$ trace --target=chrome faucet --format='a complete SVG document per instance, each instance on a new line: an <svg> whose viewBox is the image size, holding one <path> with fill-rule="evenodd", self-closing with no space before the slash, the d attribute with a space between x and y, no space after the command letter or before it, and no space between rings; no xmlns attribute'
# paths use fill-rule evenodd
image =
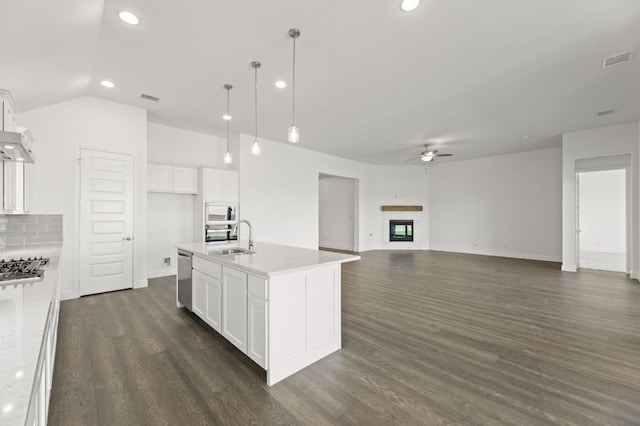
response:
<svg viewBox="0 0 640 426"><path fill-rule="evenodd" d="M248 249L251 251L255 250L254 249L254 244L252 232L252 227L251 223L247 220L246 219L242 219L237 222L236 223L233 227L231 233L232 234L236 234L239 227L240 223L244 223L243 222L247 224L249 228L249 242Z"/></svg>

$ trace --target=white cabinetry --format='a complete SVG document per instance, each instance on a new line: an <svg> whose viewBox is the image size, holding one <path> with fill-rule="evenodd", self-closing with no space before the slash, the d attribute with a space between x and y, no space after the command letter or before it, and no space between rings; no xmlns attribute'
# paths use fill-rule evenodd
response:
<svg viewBox="0 0 640 426"><path fill-rule="evenodd" d="M218 264L197 257L193 257L193 312L199 316L209 325L217 331L221 333L222 315L222 282L221 284L222 267Z"/></svg>
<svg viewBox="0 0 640 426"><path fill-rule="evenodd" d="M204 319L206 307L206 284L207 276L201 272L193 268L192 275L192 311L200 317Z"/></svg>
<svg viewBox="0 0 640 426"><path fill-rule="evenodd" d="M204 176L205 202L223 201L237 203L239 198L238 194L239 176L237 171L231 170L223 170L203 168Z"/></svg>
<svg viewBox="0 0 640 426"><path fill-rule="evenodd" d="M171 165L148 164L147 171L147 187L148 192L159 192L176 193L195 194L198 192L197 169L192 168L169 166Z"/></svg>
<svg viewBox="0 0 640 426"><path fill-rule="evenodd" d="M31 212L33 204L33 180L34 164L30 163L23 163L23 205L25 213Z"/></svg>
<svg viewBox="0 0 640 426"><path fill-rule="evenodd" d="M5 89L0 89L0 105L2 109L2 113L0 119L0 130L9 131L16 131L16 121L15 117L17 110L14 100L9 91L3 90Z"/></svg>
<svg viewBox="0 0 640 426"><path fill-rule="evenodd" d="M16 201L16 163L9 161L3 161L3 208L4 211L12 211L16 210L17 206Z"/></svg>
<svg viewBox="0 0 640 426"><path fill-rule="evenodd" d="M222 276L222 293L223 299L222 311L223 315L222 326L222 333L225 338L245 353L247 352L247 274L229 267L223 267Z"/></svg>

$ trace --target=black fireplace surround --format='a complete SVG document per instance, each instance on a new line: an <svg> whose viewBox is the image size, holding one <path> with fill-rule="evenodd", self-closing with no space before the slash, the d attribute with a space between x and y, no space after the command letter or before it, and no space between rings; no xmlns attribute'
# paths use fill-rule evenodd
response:
<svg viewBox="0 0 640 426"><path fill-rule="evenodd" d="M390 220L389 225L390 234L389 237L390 242L413 242L413 220Z"/></svg>

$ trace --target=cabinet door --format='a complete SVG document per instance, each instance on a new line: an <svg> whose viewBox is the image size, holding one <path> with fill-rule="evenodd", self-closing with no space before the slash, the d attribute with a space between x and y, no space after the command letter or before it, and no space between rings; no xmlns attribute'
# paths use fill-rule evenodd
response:
<svg viewBox="0 0 640 426"><path fill-rule="evenodd" d="M8 161L4 161L3 168L3 210L8 211L12 211L16 210L16 163Z"/></svg>
<svg viewBox="0 0 640 426"><path fill-rule="evenodd" d="M206 277L206 309L205 322L218 332L221 332L222 308L222 282L211 277Z"/></svg>
<svg viewBox="0 0 640 426"><path fill-rule="evenodd" d="M223 317L222 324L223 336L246 354L247 348L246 336L247 334L247 274L227 267L223 267L223 291L222 289L223 303L222 309Z"/></svg>
<svg viewBox="0 0 640 426"><path fill-rule="evenodd" d="M247 355L259 365L263 368L267 370L267 312L268 302L253 296L249 294L248 299L248 342Z"/></svg>
<svg viewBox="0 0 640 426"><path fill-rule="evenodd" d="M181 193L196 194L198 191L198 178L197 169L174 167L173 170L173 191Z"/></svg>
<svg viewBox="0 0 640 426"><path fill-rule="evenodd" d="M2 121L0 124L0 130L11 131L16 131L16 126L15 113L12 108L10 103L5 100L0 102L2 103Z"/></svg>
<svg viewBox="0 0 640 426"><path fill-rule="evenodd" d="M239 180L239 176L237 172L233 171L223 171L222 176L222 200L237 203L239 198L238 194Z"/></svg>
<svg viewBox="0 0 640 426"><path fill-rule="evenodd" d="M148 164L147 168L148 188L147 190L151 192L173 192L173 168L169 166L153 164Z"/></svg>
<svg viewBox="0 0 640 426"><path fill-rule="evenodd" d="M193 312L203 319L205 318L206 304L206 284L207 276L196 270L192 270L192 308Z"/></svg>
<svg viewBox="0 0 640 426"><path fill-rule="evenodd" d="M23 163L23 204L24 212L27 213L32 210L33 202L33 170L34 164L28 163Z"/></svg>
<svg viewBox="0 0 640 426"><path fill-rule="evenodd" d="M221 201L223 200L222 185L222 179L223 173L221 170L209 169L204 169L205 202Z"/></svg>

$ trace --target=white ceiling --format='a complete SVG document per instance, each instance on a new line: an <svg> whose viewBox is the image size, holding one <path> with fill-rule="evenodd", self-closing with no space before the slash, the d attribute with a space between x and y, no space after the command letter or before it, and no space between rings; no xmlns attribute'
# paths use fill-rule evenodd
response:
<svg viewBox="0 0 640 426"><path fill-rule="evenodd" d="M226 125L221 116L226 109L225 83L231 83L231 131L253 134L253 60L259 60L260 137L286 142L287 127L291 124L291 86L277 90L272 84L280 77L290 82L292 45L287 29L295 27L302 31L297 43L296 120L301 129L301 147L373 164L406 164L405 159L418 156L427 141L456 156L436 160L440 162L559 146L561 133L634 120L640 116L640 55L627 63L602 70L602 58L640 47L640 0L424 0L416 12L401 12L398 0L238 0L234 1L204 0L0 0L0 53L0 87L11 90L23 111L86 95L91 95L148 109L150 121L216 134ZM117 20L118 10L133 10L142 20L135 28ZM139 99L142 92L162 98L158 105ZM102 79L113 80L117 88L109 90L99 86ZM596 112L615 107L615 114L598 118Z"/></svg>

